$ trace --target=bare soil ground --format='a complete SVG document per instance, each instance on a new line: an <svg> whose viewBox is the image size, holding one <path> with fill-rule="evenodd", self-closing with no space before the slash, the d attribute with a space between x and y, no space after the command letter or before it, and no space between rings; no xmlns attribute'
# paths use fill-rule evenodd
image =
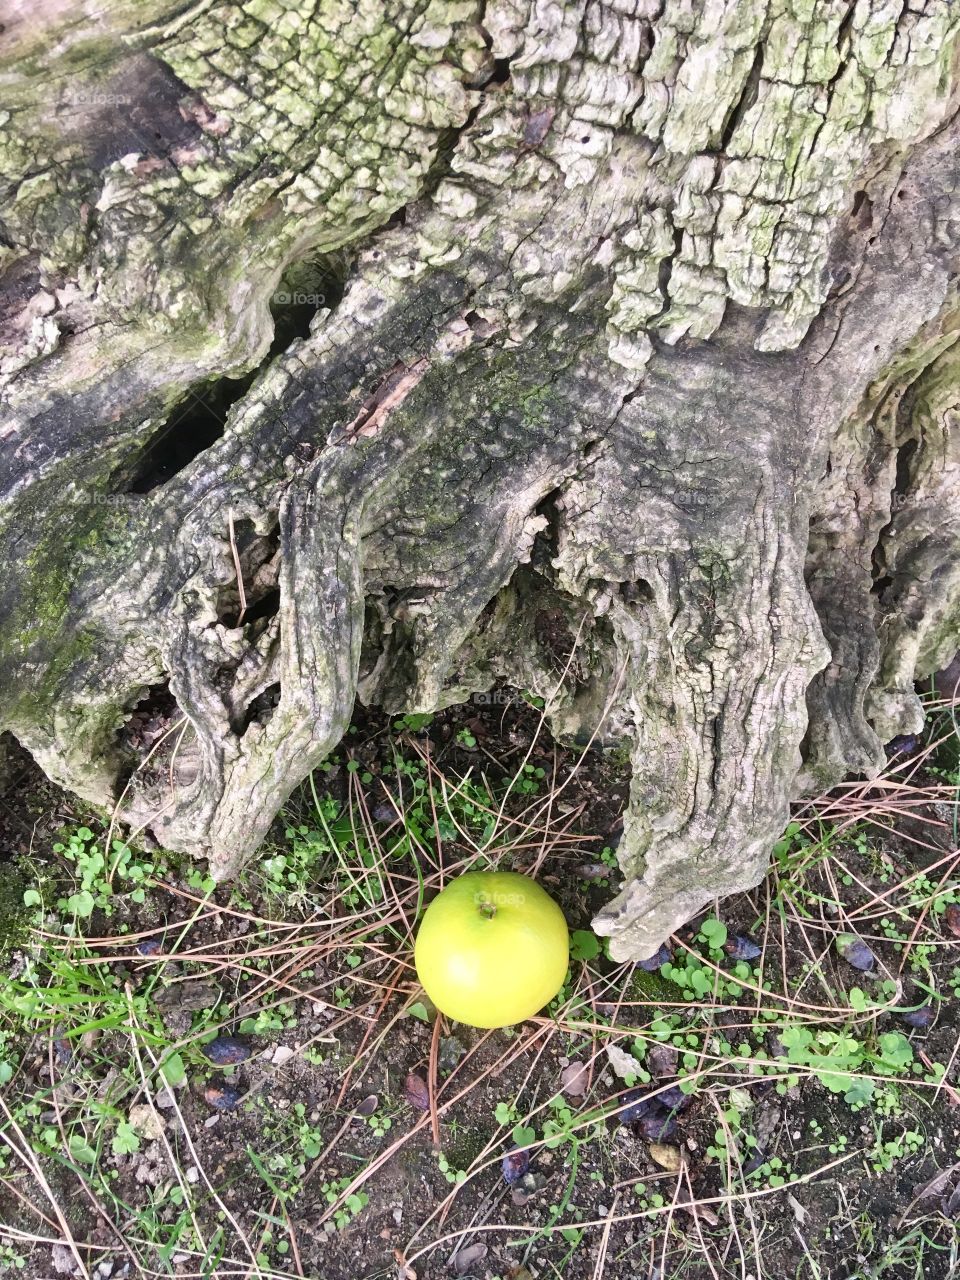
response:
<svg viewBox="0 0 960 1280"><path fill-rule="evenodd" d="M506 691L435 717L385 723L361 712L337 759L292 801L259 864L234 885L210 886L201 869L161 851L107 844L109 819L71 802L14 753L0 804L0 966L0 1273L26 1277L228 1276L512 1280L661 1280L764 1276L816 1280L938 1280L958 1272L960 1101L957 1082L960 920L955 784L930 767L943 758L942 717L931 716L931 739L892 756L889 779L849 786L804 807L775 852L769 879L753 893L726 901L671 942L657 970L613 964L588 930L591 917L619 883L615 862L627 777L618 753L549 740L530 701ZM550 1008L521 1026L489 1033L445 1021L427 1003L412 966L412 940L421 906L454 874L480 864L532 873L560 902L574 935L568 981Z"/></svg>

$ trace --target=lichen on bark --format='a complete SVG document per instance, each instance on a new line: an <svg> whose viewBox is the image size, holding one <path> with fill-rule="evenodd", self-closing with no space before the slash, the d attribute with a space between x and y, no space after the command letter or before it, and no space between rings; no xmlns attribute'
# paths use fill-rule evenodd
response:
<svg viewBox="0 0 960 1280"><path fill-rule="evenodd" d="M56 779L228 875L253 854L285 796L339 742L357 695L395 711L430 711L507 679L543 695L558 732L596 732L629 748L634 774L621 854L626 888L596 922L618 957L641 957L716 896L756 883L797 789L880 767L883 740L917 723L914 685L958 648L956 261L959 223L955 7L932 0L911 10L877 3L609 2L256 0L183 6L107 4L97 39L44 4L0 38L0 76L17 130L0 152L0 373L4 379L2 547L16 570L0 589L0 719ZM147 760L124 726L143 702L160 705L179 727ZM565 683L535 621L545 608L578 640ZM326 277L309 260L343 253L343 283L303 308L295 281Z"/></svg>

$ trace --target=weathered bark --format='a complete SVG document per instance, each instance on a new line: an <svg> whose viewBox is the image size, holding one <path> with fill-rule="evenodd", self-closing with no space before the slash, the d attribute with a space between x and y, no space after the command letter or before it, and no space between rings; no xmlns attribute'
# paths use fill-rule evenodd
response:
<svg viewBox="0 0 960 1280"><path fill-rule="evenodd" d="M0 718L56 780L95 801L122 805L168 846L208 856L215 875L228 875L253 853L285 796L340 740L356 695L394 711L435 710L503 679L545 695L558 732L593 731L631 745L634 779L621 854L627 887L596 922L618 956L641 956L714 897L758 882L792 793L881 766L882 742L920 722L913 684L953 656L960 617L957 282L960 213L955 6L790 0L412 1L250 0L242 4L98 3L96 21L44 0L15 13L0 41L5 128L2 153L3 557ZM186 719L160 744L130 730L137 704ZM579 649L563 687L554 686L576 634Z"/></svg>

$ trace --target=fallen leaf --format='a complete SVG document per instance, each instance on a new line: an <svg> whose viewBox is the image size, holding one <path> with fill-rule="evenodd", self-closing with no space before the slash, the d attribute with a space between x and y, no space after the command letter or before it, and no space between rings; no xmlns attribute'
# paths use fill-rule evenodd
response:
<svg viewBox="0 0 960 1280"><path fill-rule="evenodd" d="M415 1108L424 1112L428 1111L430 1106L428 1085L422 1077L414 1072L410 1072L406 1078L404 1093L407 1101Z"/></svg>
<svg viewBox="0 0 960 1280"><path fill-rule="evenodd" d="M648 1147L648 1151L652 1159L662 1168L671 1172L679 1172L683 1164L682 1154L679 1148L675 1146L656 1142L651 1142Z"/></svg>
<svg viewBox="0 0 960 1280"><path fill-rule="evenodd" d="M677 1208L681 1208L692 1217L698 1217L711 1226L717 1226L719 1219L708 1204L702 1204L698 1201L691 1201L689 1192L682 1186L677 1195Z"/></svg>
<svg viewBox="0 0 960 1280"><path fill-rule="evenodd" d="M914 1201L933 1197L942 1194L960 1168L960 1163L956 1163L946 1169L936 1173L915 1192Z"/></svg>
<svg viewBox="0 0 960 1280"><path fill-rule="evenodd" d="M652 1076L659 1078L672 1076L676 1074L678 1062L678 1052L676 1048L668 1045L656 1043L647 1051L646 1064Z"/></svg>
<svg viewBox="0 0 960 1280"><path fill-rule="evenodd" d="M154 997L155 1003L163 1009L175 1009L194 1010L212 1008L217 1002L221 993L217 987L210 983L199 981L176 982L160 989Z"/></svg>
<svg viewBox="0 0 960 1280"><path fill-rule="evenodd" d="M615 1044L608 1044L605 1049L611 1066L615 1074L622 1079L633 1078L637 1077L641 1069L640 1064L633 1056Z"/></svg>
<svg viewBox="0 0 960 1280"><path fill-rule="evenodd" d="M754 1099L748 1090L739 1086L735 1086L729 1090L726 1103L742 1113L751 1110L754 1105Z"/></svg>
<svg viewBox="0 0 960 1280"><path fill-rule="evenodd" d="M488 1252L488 1247L484 1244L479 1242L458 1250L453 1259L453 1265L457 1275L466 1275L474 1265L484 1259Z"/></svg>
<svg viewBox="0 0 960 1280"><path fill-rule="evenodd" d="M804 1225L808 1216L808 1212L798 1200L790 1193L787 1193L787 1199L793 1210L796 1221L802 1226Z"/></svg>
<svg viewBox="0 0 960 1280"><path fill-rule="evenodd" d="M601 863L590 863L579 865L574 869L577 875L586 880L590 881L605 880L609 878L611 874L611 868Z"/></svg>
<svg viewBox="0 0 960 1280"><path fill-rule="evenodd" d="M944 913L944 922L951 933L960 938L960 905L954 904L949 904Z"/></svg>
<svg viewBox="0 0 960 1280"><path fill-rule="evenodd" d="M677 1207L693 1217L698 1218L710 1226L716 1226L719 1222L718 1216L710 1206L699 1202L686 1200L677 1203Z"/></svg>
<svg viewBox="0 0 960 1280"><path fill-rule="evenodd" d="M578 1061L573 1061L561 1072L561 1089L568 1096L574 1098L583 1096L586 1090L589 1077L589 1070L585 1064Z"/></svg>

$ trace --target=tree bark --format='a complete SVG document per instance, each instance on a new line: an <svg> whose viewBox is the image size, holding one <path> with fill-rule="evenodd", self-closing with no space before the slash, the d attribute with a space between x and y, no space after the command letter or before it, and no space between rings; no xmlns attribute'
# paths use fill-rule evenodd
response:
<svg viewBox="0 0 960 1280"><path fill-rule="evenodd" d="M15 7L0 40L4 138L0 147L0 370L3 374L1 720L55 780L95 802L114 805L169 847L206 856L220 878L252 856L287 794L338 744L358 695L393 712L433 711L505 681L543 695L554 730L628 745L634 772L621 855L626 887L595 922L618 958L642 957L711 900L759 881L794 794L882 767L884 742L922 721L913 683L946 665L959 646L960 550L957 6L933 0L910 7L881 0L489 0L248 0L244 3L101 0L95 7L43 0Z"/></svg>

